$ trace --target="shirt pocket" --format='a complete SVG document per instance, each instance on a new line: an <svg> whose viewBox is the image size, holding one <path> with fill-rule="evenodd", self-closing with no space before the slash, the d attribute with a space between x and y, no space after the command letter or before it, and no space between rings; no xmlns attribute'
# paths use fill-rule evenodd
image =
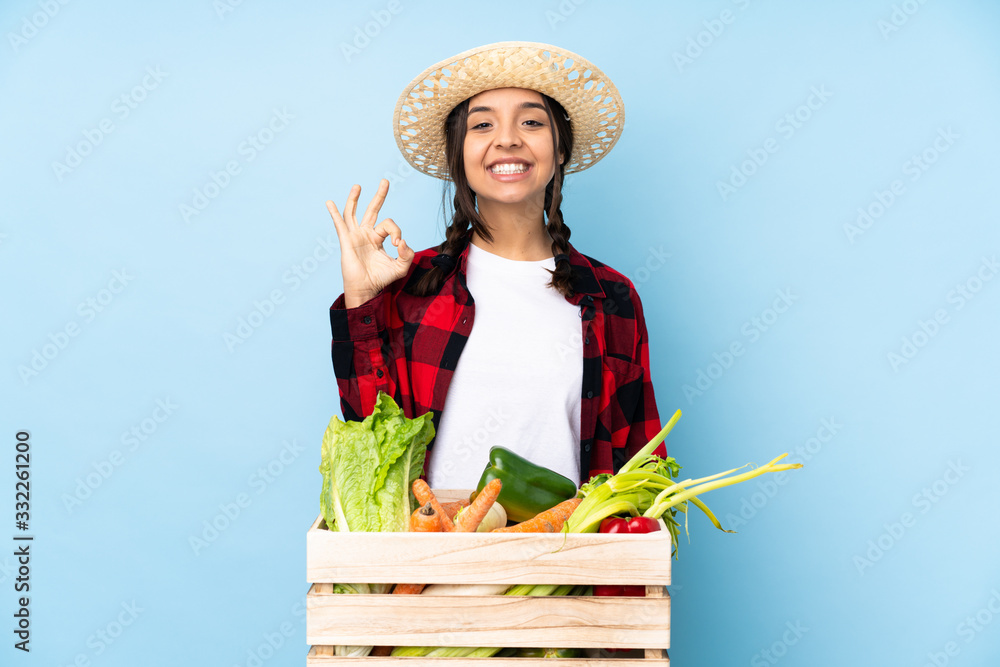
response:
<svg viewBox="0 0 1000 667"><path fill-rule="evenodd" d="M598 430L596 434L597 439L608 439L613 448L624 447L627 442L630 426L641 396L645 370L641 364L634 363L614 357L603 357L602 362L602 392L598 417Z"/></svg>

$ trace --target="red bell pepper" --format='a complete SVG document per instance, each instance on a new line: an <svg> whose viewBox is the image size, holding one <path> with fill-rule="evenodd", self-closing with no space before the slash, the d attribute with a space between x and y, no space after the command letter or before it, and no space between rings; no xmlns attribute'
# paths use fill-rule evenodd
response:
<svg viewBox="0 0 1000 667"><path fill-rule="evenodd" d="M604 533L646 533L659 531L659 521L653 518L641 517L623 518L611 517L604 519L600 525L599 532ZM640 585L636 586L630 585L617 586L613 585L594 585L593 590L594 596L645 596L645 586ZM611 652L627 651L629 649L619 649L611 648L606 650Z"/></svg>
<svg viewBox="0 0 1000 667"><path fill-rule="evenodd" d="M604 519L600 525L599 532L604 533L646 533L659 531L659 521L653 518L641 517L623 518L611 517ZM594 596L645 596L645 586L628 586L594 585Z"/></svg>

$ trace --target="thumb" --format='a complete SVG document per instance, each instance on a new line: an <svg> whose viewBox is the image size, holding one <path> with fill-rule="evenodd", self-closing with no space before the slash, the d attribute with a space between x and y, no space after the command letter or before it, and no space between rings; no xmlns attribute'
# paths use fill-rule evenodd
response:
<svg viewBox="0 0 1000 667"><path fill-rule="evenodd" d="M415 251L407 245L404 239L400 238L399 244L397 250L398 258L405 263L408 264L412 261L415 256Z"/></svg>

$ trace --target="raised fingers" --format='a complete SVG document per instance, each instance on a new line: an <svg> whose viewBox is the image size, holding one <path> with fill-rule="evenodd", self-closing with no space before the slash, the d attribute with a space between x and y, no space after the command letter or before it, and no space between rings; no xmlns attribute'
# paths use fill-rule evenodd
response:
<svg viewBox="0 0 1000 667"><path fill-rule="evenodd" d="M361 224L367 226L373 226L377 218L379 210L384 202L389 186L389 181L381 178L378 189L368 206L363 217Z"/></svg>
<svg viewBox="0 0 1000 667"><path fill-rule="evenodd" d="M355 217L358 198L359 198L361 190L360 185L355 184L350 191L344 211L344 219L357 224L356 217Z"/></svg>
<svg viewBox="0 0 1000 667"><path fill-rule="evenodd" d="M341 216L339 211L335 203L329 200L326 201L326 206L333 220L335 228L339 237L347 231L347 227L345 222Z"/></svg>

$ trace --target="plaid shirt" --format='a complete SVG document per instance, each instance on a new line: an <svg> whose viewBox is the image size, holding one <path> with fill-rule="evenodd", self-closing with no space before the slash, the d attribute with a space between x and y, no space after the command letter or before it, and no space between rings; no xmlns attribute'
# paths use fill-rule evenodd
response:
<svg viewBox="0 0 1000 667"><path fill-rule="evenodd" d="M456 266L436 296L416 297L405 289L432 268L431 260L438 254L434 247L416 253L408 274L390 285L366 303L347 310L343 292L331 306L332 360L341 396L341 404L344 420L361 420L372 412L379 389L389 394L411 419L431 411L436 433L449 384L473 325L475 308L465 280L468 243L457 258ZM647 333L640 298L628 278L578 251L570 244L569 258L574 271L574 296L566 300L580 308L583 366L580 457L581 483L598 473L615 472L662 429L650 377ZM665 444L661 442L654 453L666 457Z"/></svg>

